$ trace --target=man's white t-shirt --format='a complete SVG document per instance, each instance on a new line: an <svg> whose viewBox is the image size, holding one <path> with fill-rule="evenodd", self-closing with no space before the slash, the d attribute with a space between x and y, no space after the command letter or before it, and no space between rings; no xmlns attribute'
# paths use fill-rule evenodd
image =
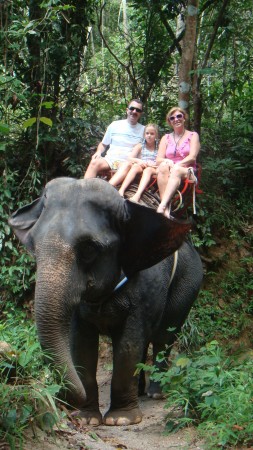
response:
<svg viewBox="0 0 253 450"><path fill-rule="evenodd" d="M144 125L139 124L133 125L130 124L127 119L122 120L118 120L111 123L108 127L102 141L103 145L110 145L106 155L106 160L112 164L109 165L112 165L114 161L123 161L127 160L129 155L131 151L134 146L142 141L144 133Z"/></svg>

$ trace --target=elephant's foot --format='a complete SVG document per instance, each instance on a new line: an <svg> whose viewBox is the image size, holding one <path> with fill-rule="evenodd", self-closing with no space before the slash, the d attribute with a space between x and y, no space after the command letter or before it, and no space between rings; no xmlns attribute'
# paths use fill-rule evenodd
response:
<svg viewBox="0 0 253 450"><path fill-rule="evenodd" d="M147 395L148 397L156 400L159 399L163 399L164 397L164 395L161 388L160 384L156 382L152 382L151 380L150 385L147 391Z"/></svg>
<svg viewBox="0 0 253 450"><path fill-rule="evenodd" d="M109 410L105 415L103 419L103 423L106 425L111 426L126 426L128 425L140 423L142 419L142 414L139 408L137 406L136 408L129 410Z"/></svg>
<svg viewBox="0 0 253 450"><path fill-rule="evenodd" d="M81 410L79 415L81 418L82 424L84 425L88 425L97 426L101 424L102 424L102 416L100 412L100 411L95 410L93 411L85 410Z"/></svg>

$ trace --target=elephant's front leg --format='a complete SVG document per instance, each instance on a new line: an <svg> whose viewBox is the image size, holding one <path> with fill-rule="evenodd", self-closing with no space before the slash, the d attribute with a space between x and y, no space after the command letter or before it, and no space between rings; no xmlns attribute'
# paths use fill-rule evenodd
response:
<svg viewBox="0 0 253 450"><path fill-rule="evenodd" d="M136 370L136 364L141 361L143 353L144 346L141 339L132 339L132 335L128 332L126 337L126 335L120 339L116 338L112 339L113 347L113 372L111 388L111 403L110 408L104 417L103 422L107 425L127 425L140 423L142 419L142 413L138 404L138 375L135 374ZM137 333L135 329L133 333Z"/></svg>
<svg viewBox="0 0 253 450"><path fill-rule="evenodd" d="M80 414L83 419L84 423L92 425L98 425L102 423L102 416L99 410L98 393L98 387L96 377L98 354L99 334L97 329L94 325L82 321L79 317L75 317L72 329L73 330L72 351L73 358L76 369L79 376L85 389L86 395L86 402L80 406Z"/></svg>

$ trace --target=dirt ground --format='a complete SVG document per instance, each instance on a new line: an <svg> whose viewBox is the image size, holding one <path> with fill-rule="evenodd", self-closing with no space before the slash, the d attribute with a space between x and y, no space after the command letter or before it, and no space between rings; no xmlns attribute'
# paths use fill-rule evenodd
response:
<svg viewBox="0 0 253 450"><path fill-rule="evenodd" d="M70 449L81 450L113 450L117 449L140 450L159 450L163 449L204 450L203 444L197 438L195 430L192 427L174 434L166 435L164 434L167 410L164 410L165 400L152 400L145 396L140 397L140 404L143 414L143 419L141 423L136 425L116 427L110 427L101 425L96 427L86 425L82 427L80 423L77 419L65 419L60 426L60 428L56 428L53 434L47 434L37 429L34 437L30 431L24 446L24 450L55 450L59 449L64 450ZM100 399L100 406L102 413L106 412L109 404L111 373L111 367L110 360L102 354L99 361L98 376Z"/></svg>

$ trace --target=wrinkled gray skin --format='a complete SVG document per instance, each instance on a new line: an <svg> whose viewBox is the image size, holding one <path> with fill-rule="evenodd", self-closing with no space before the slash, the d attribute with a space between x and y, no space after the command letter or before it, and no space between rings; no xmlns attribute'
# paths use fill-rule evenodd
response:
<svg viewBox="0 0 253 450"><path fill-rule="evenodd" d="M35 297L35 313L39 337L42 347L52 354L56 366L64 369L69 388L67 398L70 404L80 409L84 422L96 425L103 422L108 425L127 425L140 422L142 417L138 404L138 378L135 374L136 364L144 360L149 343L153 344L154 356L167 345L173 344L175 332L165 330L173 327L178 331L184 322L197 295L202 281L202 266L198 254L189 243L183 242L190 225L169 220L151 208L135 204L121 198L116 189L102 179L77 180L69 178L59 178L47 183L41 198L15 212L9 221L17 236L36 257L37 267L37 277ZM111 403L110 408L103 419L99 410L96 375L99 334L111 336L113 349L113 373L111 387ZM169 256L179 247L177 270L169 288L174 256ZM123 270L128 277L128 282L114 292ZM151 383L149 395L155 397L160 394L160 387Z"/></svg>

